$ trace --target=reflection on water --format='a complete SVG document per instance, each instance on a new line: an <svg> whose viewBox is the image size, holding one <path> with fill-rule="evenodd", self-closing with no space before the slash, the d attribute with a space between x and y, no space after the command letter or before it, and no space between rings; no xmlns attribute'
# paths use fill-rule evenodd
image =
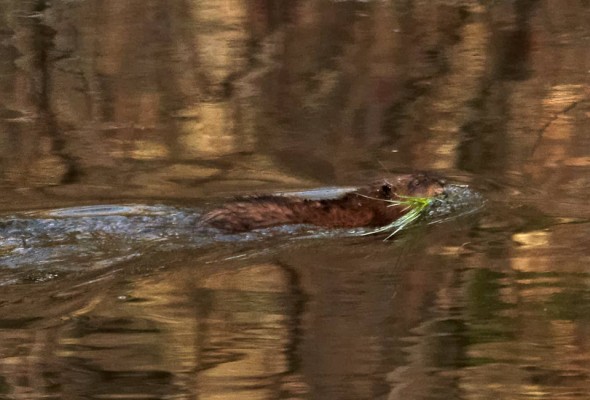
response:
<svg viewBox="0 0 590 400"><path fill-rule="evenodd" d="M0 6L0 283L0 399L64 398L351 399L581 399L590 394L590 281L589 222L590 8L587 1L518 0L510 2L449 1L265 1L213 0L168 2L160 0L4 0ZM431 170L481 190L488 202L484 211L441 224L421 225L390 242L333 232L281 229L241 236L192 230L202 204L235 194L355 185L382 175L409 170Z"/></svg>
<svg viewBox="0 0 590 400"><path fill-rule="evenodd" d="M580 241L560 244L567 252L556 250L546 241L552 234L588 237L588 224L556 225L537 231L524 228L533 222L513 216L509 225L498 230L493 208L486 210L491 215L459 221L451 231L443 224L409 232L394 242L368 241L364 238L337 238L292 240L268 253L253 245L230 258L222 248L192 249L185 247L172 251L149 249L135 259L100 270L86 269L45 282L23 282L5 287L2 294L3 315L0 319L5 390L14 398L65 396L132 397L199 396L217 398L484 398L491 393L503 397L525 398L536 393L553 398L574 398L587 393L590 361L587 350L589 333L590 275L578 259L586 249ZM527 265L531 260L548 265L546 271L538 265Z"/></svg>

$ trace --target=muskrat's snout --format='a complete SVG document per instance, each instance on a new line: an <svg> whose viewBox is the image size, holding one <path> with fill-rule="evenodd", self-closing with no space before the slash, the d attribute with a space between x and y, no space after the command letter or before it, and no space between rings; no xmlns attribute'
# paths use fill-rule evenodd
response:
<svg viewBox="0 0 590 400"><path fill-rule="evenodd" d="M425 174L417 174L415 175L411 175L406 177L407 180L406 187L408 195L416 197L434 197L443 194L446 183L447 182L443 179Z"/></svg>

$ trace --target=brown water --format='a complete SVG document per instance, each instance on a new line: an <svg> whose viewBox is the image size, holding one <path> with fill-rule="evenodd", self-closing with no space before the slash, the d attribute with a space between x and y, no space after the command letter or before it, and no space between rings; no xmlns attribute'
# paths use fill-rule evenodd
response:
<svg viewBox="0 0 590 400"><path fill-rule="evenodd" d="M444 1L214 0L2 0L0 6L0 399L590 399L590 11L587 0ZM389 242L354 232L292 227L232 236L194 229L199 212L237 194L357 185L385 174L428 169L479 190L487 200L484 210L439 224L417 226Z"/></svg>

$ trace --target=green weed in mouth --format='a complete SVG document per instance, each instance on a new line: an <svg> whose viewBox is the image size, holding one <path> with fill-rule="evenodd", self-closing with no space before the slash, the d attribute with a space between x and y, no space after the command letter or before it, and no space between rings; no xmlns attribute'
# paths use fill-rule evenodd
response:
<svg viewBox="0 0 590 400"><path fill-rule="evenodd" d="M385 232L392 232L383 240L388 240L399 232L418 220L428 209L432 205L435 200L435 197L423 197L403 196L399 195L397 200L393 200L375 199L387 202L389 203L388 207L404 207L402 212L406 212L404 215L387 225L381 227L370 232L365 233L362 235L370 235Z"/></svg>

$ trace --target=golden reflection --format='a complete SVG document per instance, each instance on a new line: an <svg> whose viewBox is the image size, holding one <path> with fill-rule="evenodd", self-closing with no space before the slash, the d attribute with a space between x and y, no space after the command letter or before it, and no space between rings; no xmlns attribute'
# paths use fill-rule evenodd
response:
<svg viewBox="0 0 590 400"><path fill-rule="evenodd" d="M194 119L188 120L182 123L181 128L182 135L179 140L182 146L182 156L188 158L204 158L216 156L221 156L233 153L237 151L237 140L235 134L235 128L232 123L231 112L227 103L202 103L192 114Z"/></svg>
<svg viewBox="0 0 590 400"><path fill-rule="evenodd" d="M144 141L134 143L135 147L131 153L131 157L135 159L142 160L150 160L165 159L169 157L169 151L163 144L155 142L151 142L147 140L142 140Z"/></svg>
<svg viewBox="0 0 590 400"><path fill-rule="evenodd" d="M287 357L287 349L292 339L289 329L289 316L281 306L282 296L289 294L291 290L288 277L279 266L271 264L256 264L247 267L204 273L191 267L167 274L167 279L143 280L134 284L130 296L149 300L138 304L129 303L119 308L121 316L129 313L142 315L157 323L164 335L163 342L168 345L158 349L159 357L168 360L166 366L180 374L193 373L191 390L198 392L201 398L214 399L233 397L247 399L272 399L277 397L273 384L284 385L300 392L299 378L295 375L285 375L290 369ZM180 302L186 304L186 312L178 313L176 305ZM208 304L204 310L203 301ZM261 386L256 389L247 386Z"/></svg>
<svg viewBox="0 0 590 400"><path fill-rule="evenodd" d="M542 101L543 118L546 122L539 128L538 135L530 158L525 166L525 171L531 174L534 180L544 186L558 184L554 179L548 179L548 174L557 178L559 174L558 170L565 165L571 164L570 158L576 159L575 154L575 146L572 146L578 136L576 128L575 108L581 100L587 99L583 85L575 84L559 84L551 87L546 96Z"/></svg>
<svg viewBox="0 0 590 400"><path fill-rule="evenodd" d="M549 92L547 97L543 99L542 103L549 116L557 114L583 99L585 94L584 87L583 85L575 84L562 84L553 86Z"/></svg>
<svg viewBox="0 0 590 400"><path fill-rule="evenodd" d="M461 42L452 48L448 60L448 73L433 83L432 92L428 100L420 111L428 124L422 129L427 129L430 139L414 150L415 165L424 168L438 170L452 169L456 162L458 148L461 138L460 128L468 122L470 110L464 106L479 96L482 81L487 71L486 66L489 57L486 47L489 42L490 33L485 21L481 16L483 9L475 2L469 2L469 11L480 18L474 18L468 23L455 29L460 29Z"/></svg>
<svg viewBox="0 0 590 400"><path fill-rule="evenodd" d="M543 231L532 231L524 233L517 233L512 236L512 239L520 245L524 246L525 248L532 247L544 247L549 245L550 241L550 236L549 232Z"/></svg>
<svg viewBox="0 0 590 400"><path fill-rule="evenodd" d="M565 160L565 165L569 166L578 167L590 167L590 156L586 157L569 157L569 158Z"/></svg>
<svg viewBox="0 0 590 400"><path fill-rule="evenodd" d="M588 163L584 155L576 154L573 144L583 139L580 116L585 115L583 105L588 98L586 64L574 36L559 46L553 46L550 32L535 13L510 5L485 6L475 1L461 3L417 3L412 9L383 2L344 4L307 1L277 5L226 0L220 1L189 1L171 7L158 2L101 3L83 2L70 9L56 4L47 23L55 33L37 40L42 27L13 18L6 19L16 34L9 46L19 53L5 77L8 90L1 94L4 105L45 116L54 127L39 133L54 138L58 154L72 179L91 180L89 170L100 165L114 174L122 152L108 146L116 140L129 144L126 154L133 160L158 161L213 159L242 152L262 154L273 160L270 169L284 169L287 164L294 179L304 167L290 166L280 152L307 153L329 165L335 176L349 176L367 163L381 161L394 168L454 170L458 166L470 170L501 167L529 172L538 182L550 168L553 185L564 167L583 167ZM549 19L556 21L561 38L568 30L561 11L543 4ZM112 132L106 141L102 127L111 123L132 128ZM39 40L51 46L41 55L35 45ZM578 14L573 13L574 25L583 31ZM47 176L49 186L60 181ZM149 183L149 175L134 180ZM138 167L132 174L146 174ZM564 58L572 63L551 62ZM65 132L85 132L81 135L70 135Z"/></svg>
<svg viewBox="0 0 590 400"><path fill-rule="evenodd" d="M197 0L192 2L191 8L193 20L197 28L195 38L195 43L202 69L206 71L214 86L220 86L225 79L233 72L237 71L240 66L245 62L245 55L242 51L247 39L247 32L245 28L247 2L235 0L201 1Z"/></svg>

